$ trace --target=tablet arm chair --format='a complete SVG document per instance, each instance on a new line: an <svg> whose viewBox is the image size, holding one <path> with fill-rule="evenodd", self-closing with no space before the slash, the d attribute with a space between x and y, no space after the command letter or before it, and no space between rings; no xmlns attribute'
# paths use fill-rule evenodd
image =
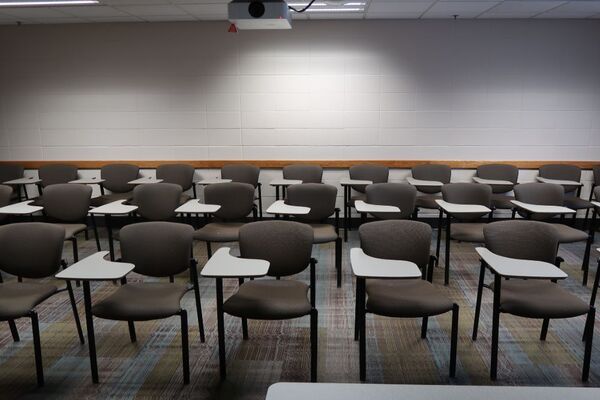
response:
<svg viewBox="0 0 600 400"><path fill-rule="evenodd" d="M133 194L132 192L135 186L128 183L139 178L139 167L131 164L110 164L102 167L101 170L101 178L105 180L100 186L102 195L92 199L92 206L97 207L116 201L123 200L131 200ZM107 189L112 193L106 194L104 189Z"/></svg>
<svg viewBox="0 0 600 400"><path fill-rule="evenodd" d="M514 196L506 195L513 190L518 181L519 169L515 166L508 164L488 164L477 167L476 176L483 179L507 181L513 184L499 185L492 185L492 209L506 209L511 210L513 206L510 200L514 200Z"/></svg>
<svg viewBox="0 0 600 400"><path fill-rule="evenodd" d="M192 188L193 194L193 198L197 198L196 187L194 183L194 178L195 170L193 166L185 164L164 164L157 167L156 172L156 178L161 179L163 183L178 184L182 189L182 193L180 196L180 206L192 198L188 194L184 193Z"/></svg>
<svg viewBox="0 0 600 400"><path fill-rule="evenodd" d="M221 179L231 179L232 182L246 183L251 185L258 190L258 206L259 218L263 219L262 194L262 185L259 181L260 172L260 168L256 166L248 164L226 164L221 169Z"/></svg>
<svg viewBox="0 0 600 400"><path fill-rule="evenodd" d="M24 167L19 165L0 165L0 184L7 181L23 178L24 176ZM21 190L19 186L10 186L13 190L10 200L19 200L21 199L19 190ZM29 198L28 197L26 188L23 185L23 190L25 199Z"/></svg>
<svg viewBox="0 0 600 400"><path fill-rule="evenodd" d="M133 191L133 198L132 203L138 206L136 212L138 216L147 221L168 221L176 216L175 210L179 207L182 194L182 188L180 185L171 183L154 183L156 184L138 185Z"/></svg>
<svg viewBox="0 0 600 400"><path fill-rule="evenodd" d="M372 182L373 184L378 183L387 183L389 178L389 168L383 165L371 164L362 164L360 165L355 165L350 167L349 174L350 179L355 180L367 180ZM357 200L367 201L366 193L366 187L369 185L353 185L350 188L356 192L356 194L349 196L345 205L346 209L344 215L351 216L351 210ZM350 216L348 221L351 221Z"/></svg>
<svg viewBox="0 0 600 400"><path fill-rule="evenodd" d="M9 205L11 201L13 193L13 190L11 186L4 185L0 185L0 207L3 207ZM5 218L6 220L6 215L2 214L0 214L0 223L4 222Z"/></svg>
<svg viewBox="0 0 600 400"><path fill-rule="evenodd" d="M51 185L60 184L65 184L71 181L78 179L78 171L76 166L53 164L40 167L38 170L38 176L41 181L38 185L38 189L40 196L35 199L32 205L37 206L43 206L44 204L43 189Z"/></svg>
<svg viewBox="0 0 600 400"><path fill-rule="evenodd" d="M452 170L449 165L435 164L424 164L415 166L411 168L412 177L419 180L437 181L443 184L450 183ZM424 194L417 197L416 204L417 209L416 212L421 208L430 209L438 209L438 206L435 200L440 198L441 187L429 186L416 186L418 191Z"/></svg>
<svg viewBox="0 0 600 400"><path fill-rule="evenodd" d="M295 164L293 165L289 165L284 167L282 171L284 179L295 180L300 180L304 183L322 183L323 168L318 165Z"/></svg>
<svg viewBox="0 0 600 400"><path fill-rule="evenodd" d="M417 196L417 189L410 185L402 183L375 183L367 187L365 192L366 196L366 202L370 204L380 205L395 206L400 209L400 213L390 213L386 212L378 213L371 213L375 218L384 220L389 219L410 219L414 214Z"/></svg>

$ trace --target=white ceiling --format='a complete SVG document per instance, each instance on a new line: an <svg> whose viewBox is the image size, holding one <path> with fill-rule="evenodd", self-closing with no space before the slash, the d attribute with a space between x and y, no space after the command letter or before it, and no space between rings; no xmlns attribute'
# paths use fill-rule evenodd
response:
<svg viewBox="0 0 600 400"><path fill-rule="evenodd" d="M363 11L343 12L316 12L300 14L293 13L294 19L417 19L452 18L456 14L459 19L530 18L540 19L549 18L600 18L600 0L580 0L572 1L550 0L361 0L348 0L348 2L364 2ZM19 21L26 24L51 23L130 22L220 20L227 20L227 4L229 0L100 0L101 5L48 7L0 7L0 24L13 24ZM288 3L303 4L306 0L290 1Z"/></svg>

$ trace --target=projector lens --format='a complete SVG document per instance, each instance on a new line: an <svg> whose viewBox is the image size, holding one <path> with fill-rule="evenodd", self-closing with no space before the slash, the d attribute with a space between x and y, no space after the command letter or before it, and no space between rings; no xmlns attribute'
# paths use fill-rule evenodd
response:
<svg viewBox="0 0 600 400"><path fill-rule="evenodd" d="M250 15L254 18L259 18L263 16L265 12L265 7L262 1L253 1L249 4L248 9L248 11Z"/></svg>

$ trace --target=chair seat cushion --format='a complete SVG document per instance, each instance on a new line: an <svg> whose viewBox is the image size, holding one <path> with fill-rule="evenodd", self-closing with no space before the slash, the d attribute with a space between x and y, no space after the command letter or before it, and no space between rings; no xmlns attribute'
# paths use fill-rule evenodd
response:
<svg viewBox="0 0 600 400"><path fill-rule="evenodd" d="M572 196L565 196L564 201L564 206L575 210L588 209L594 208L593 207L593 205L589 202L585 200L578 197Z"/></svg>
<svg viewBox="0 0 600 400"><path fill-rule="evenodd" d="M260 280L248 281L240 286L238 292L229 298L224 304L224 311L229 314L238 317L243 317L251 319L266 320L276 320L297 318L311 313L311 305L307 297L309 286L302 282L291 280L262 279Z"/></svg>
<svg viewBox="0 0 600 400"><path fill-rule="evenodd" d="M451 225L451 238L457 240L468 242L483 243L485 242L483 231L484 227L487 224L481 223L456 223Z"/></svg>
<svg viewBox="0 0 600 400"><path fill-rule="evenodd" d="M168 317L178 313L181 309L180 302L187 290L185 285L170 283L144 283L140 284L127 284L119 287L115 292L105 299L99 302L92 307L92 314L100 318L115 320L126 320L141 321L159 319Z"/></svg>
<svg viewBox="0 0 600 400"><path fill-rule="evenodd" d="M241 223L225 223L217 222L215 223L209 223L194 233L194 239L210 242L235 242L239 240L239 230L245 224Z"/></svg>
<svg viewBox="0 0 600 400"><path fill-rule="evenodd" d="M366 193L357 193L359 194L352 195L350 201L352 207L354 207L355 202L359 200L364 201L366 202L367 198Z"/></svg>
<svg viewBox="0 0 600 400"><path fill-rule="evenodd" d="M512 209L514 205L511 201L511 200L515 200L515 198L516 197L503 194L492 194L492 207L495 209Z"/></svg>
<svg viewBox="0 0 600 400"><path fill-rule="evenodd" d="M420 195L416 197L416 200L415 205L417 208L434 209L439 209L438 205L435 200L441 200L442 198L441 196L434 194L429 194L425 195Z"/></svg>
<svg viewBox="0 0 600 400"><path fill-rule="evenodd" d="M0 320L13 319L25 316L37 305L57 292L58 288L55 285L42 283L25 283L12 282L0 284Z"/></svg>
<svg viewBox="0 0 600 400"><path fill-rule="evenodd" d="M187 202L193 198L189 195L185 193L182 193L180 197L180 205L182 205L186 203Z"/></svg>
<svg viewBox="0 0 600 400"><path fill-rule="evenodd" d="M452 309L453 305L452 301L443 294L429 282L421 279L399 280L367 280L366 284L367 302L367 311L384 316L408 318L430 316L441 314L446 312Z"/></svg>
<svg viewBox="0 0 600 400"><path fill-rule="evenodd" d="M72 239L75 235L84 231L88 228L85 224L70 224L56 223L53 225L62 226L65 230L65 240Z"/></svg>
<svg viewBox="0 0 600 400"><path fill-rule="evenodd" d="M90 206L97 207L117 201L122 200L131 200L133 197L133 192L126 192L124 193L112 193L93 198L91 200Z"/></svg>
<svg viewBox="0 0 600 400"><path fill-rule="evenodd" d="M326 243L335 241L339 237L335 230L334 226L327 224L310 224L314 232L314 238L313 243L317 244L322 243Z"/></svg>
<svg viewBox="0 0 600 400"><path fill-rule="evenodd" d="M559 243L572 243L576 242L585 241L588 239L588 234L581 230L562 224L553 224L557 231L559 238Z"/></svg>
<svg viewBox="0 0 600 400"><path fill-rule="evenodd" d="M559 284L544 280L527 280L511 279L502 281L501 288L500 309L504 312L523 317L534 318L569 318L587 313L589 309L589 305L574 295L561 288Z"/></svg>

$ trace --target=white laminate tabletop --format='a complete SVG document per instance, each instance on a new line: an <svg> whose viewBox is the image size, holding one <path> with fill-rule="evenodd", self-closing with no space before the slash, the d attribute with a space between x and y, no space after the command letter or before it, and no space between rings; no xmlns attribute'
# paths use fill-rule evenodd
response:
<svg viewBox="0 0 600 400"><path fill-rule="evenodd" d="M553 264L541 261L517 259L505 257L492 253L489 249L482 247L475 248L482 260L486 263L497 273L504 277L539 279L565 279L568 275Z"/></svg>
<svg viewBox="0 0 600 400"><path fill-rule="evenodd" d="M197 185L209 185L223 183L228 183L232 182L232 179L211 178L207 178L200 181L196 182Z"/></svg>
<svg viewBox="0 0 600 400"><path fill-rule="evenodd" d="M507 400L536 400L540 399L549 400L597 400L600 395L600 389L596 388L570 387L536 387L514 386L477 386L455 385L412 385L378 384L326 383L276 383L269 387L266 400L366 400Z"/></svg>
<svg viewBox="0 0 600 400"><path fill-rule="evenodd" d="M486 179L475 176L471 179L473 179L473 181L477 183L491 185L491 186L498 185L514 185L514 183L510 181L504 180L500 180Z"/></svg>
<svg viewBox="0 0 600 400"><path fill-rule="evenodd" d="M106 181L105 179L99 179L94 177L92 178L83 178L75 180L69 182L67 183L76 184L100 184Z"/></svg>
<svg viewBox="0 0 600 400"><path fill-rule="evenodd" d="M546 178L538 176L536 178L539 182L556 184L566 186L583 186L583 183L576 181L565 180L561 180Z"/></svg>
<svg viewBox="0 0 600 400"><path fill-rule="evenodd" d="M33 200L30 200L22 202L8 205L0 208L0 214L15 215L29 215L39 211L43 210L43 207L39 206L33 206L29 204L35 201Z"/></svg>
<svg viewBox="0 0 600 400"><path fill-rule="evenodd" d="M360 213L397 213L402 211L398 207L394 206L384 205L380 205L367 203L361 200L355 200L355 209Z"/></svg>
<svg viewBox="0 0 600 400"><path fill-rule="evenodd" d="M340 185L342 186L361 185L369 185L373 183L371 180L363 180L349 179L345 178L340 181Z"/></svg>
<svg viewBox="0 0 600 400"><path fill-rule="evenodd" d="M186 202L186 203L175 209L175 213L190 213L205 214L209 214L213 213L217 211L221 208L221 205L210 204L206 204L200 203L198 199L193 199Z"/></svg>
<svg viewBox="0 0 600 400"><path fill-rule="evenodd" d="M230 248L226 247L222 247L217 250L204 266L201 272L201 276L216 278L228 278L245 277L245 278L265 276L268 272L270 264L269 261L257 259L247 259L236 257L230 255Z"/></svg>
<svg viewBox="0 0 600 400"><path fill-rule="evenodd" d="M576 211L566 207L562 206L541 205L526 203L520 201L514 200L510 201L519 208L523 209L530 212L540 214L572 214L576 212Z"/></svg>
<svg viewBox="0 0 600 400"><path fill-rule="evenodd" d="M595 207L600 209L600 202L596 201L593 201L591 202L593 206L594 205Z"/></svg>
<svg viewBox="0 0 600 400"><path fill-rule="evenodd" d="M116 215L127 214L134 211L138 209L138 206L132 205L127 205L123 204L128 200L121 200L113 202L94 208L89 211L90 214L101 214Z"/></svg>
<svg viewBox="0 0 600 400"><path fill-rule="evenodd" d="M41 183L41 179L32 177L22 177L24 178L20 178L4 182L3 183L3 184L12 185L19 185L34 184Z"/></svg>
<svg viewBox="0 0 600 400"><path fill-rule="evenodd" d="M310 207L296 206L285 204L284 200L277 200L269 206L266 212L270 214L289 215L307 215L310 211Z"/></svg>
<svg viewBox="0 0 600 400"><path fill-rule="evenodd" d="M380 259L366 255L361 248L352 248L350 252L350 257L352 269L355 276L363 278L394 279L408 279L421 278L422 274L417 265L412 262L401 260Z"/></svg>
<svg viewBox="0 0 600 400"><path fill-rule="evenodd" d="M135 180L129 181L128 184L133 185L151 184L160 183L164 180L160 179L157 179L152 177L143 177Z"/></svg>
<svg viewBox="0 0 600 400"><path fill-rule="evenodd" d="M420 180L416 179L412 177L407 177L407 179L408 183L414 186L423 186L438 187L442 187L443 183L438 181Z"/></svg>
<svg viewBox="0 0 600 400"><path fill-rule="evenodd" d="M56 279L73 280L95 281L112 280L118 280L124 277L128 274L135 268L134 264L129 263L113 262L103 258L108 255L109 251L100 251L74 264L55 275Z"/></svg>
<svg viewBox="0 0 600 400"><path fill-rule="evenodd" d="M443 200L435 200L438 205L445 211L451 214L455 214L460 213L465 214L474 213L472 214L483 213L488 213L492 211L491 209L487 207L482 205L472 204L462 204L450 203Z"/></svg>
<svg viewBox="0 0 600 400"><path fill-rule="evenodd" d="M272 180L269 184L272 186L288 186L296 184L302 184L302 180L281 179L274 179L276 180Z"/></svg>

